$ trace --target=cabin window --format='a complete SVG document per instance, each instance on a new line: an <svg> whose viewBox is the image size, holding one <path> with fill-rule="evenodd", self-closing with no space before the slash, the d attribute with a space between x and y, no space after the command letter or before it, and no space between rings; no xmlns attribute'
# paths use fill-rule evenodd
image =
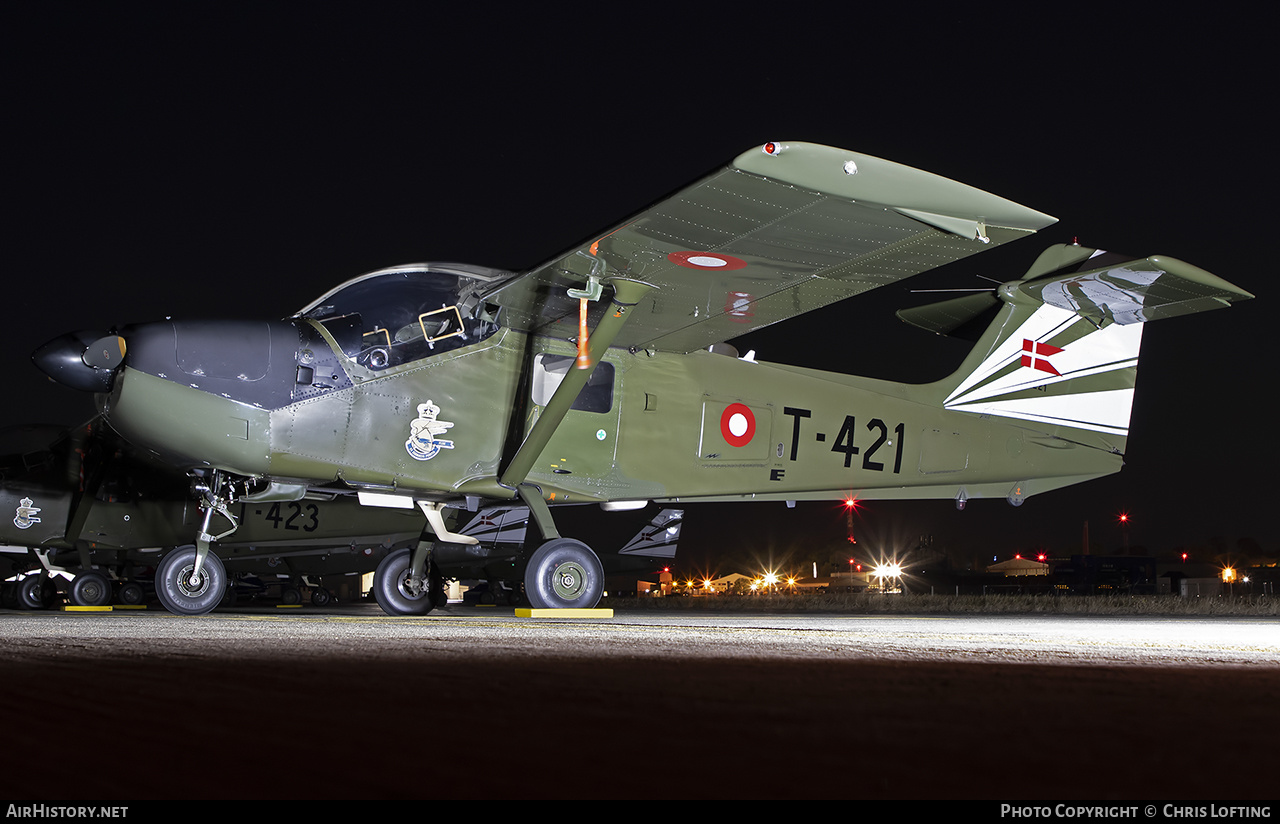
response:
<svg viewBox="0 0 1280 824"><path fill-rule="evenodd" d="M532 386L532 401L539 406L546 406L557 389L575 363L575 357L549 354L540 354L535 357ZM571 409L605 414L611 410L614 378L614 366L607 362L600 362L572 404Z"/></svg>

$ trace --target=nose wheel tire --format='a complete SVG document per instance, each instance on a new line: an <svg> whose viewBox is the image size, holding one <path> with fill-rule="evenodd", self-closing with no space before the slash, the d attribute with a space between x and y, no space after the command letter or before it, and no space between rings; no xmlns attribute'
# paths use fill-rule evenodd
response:
<svg viewBox="0 0 1280 824"><path fill-rule="evenodd" d="M183 615L201 615L210 612L221 602L227 587L227 578L224 565L218 557L212 553L207 554L199 574L193 578L196 555L195 547L182 547L172 551L163 558L156 570L155 577L156 594L162 605L171 612Z"/></svg>
<svg viewBox="0 0 1280 824"><path fill-rule="evenodd" d="M410 550L406 548L390 554L380 563L374 577L373 594L380 607L389 615L424 615L430 612L434 605L428 582L424 580L420 589L416 591L409 583L411 560Z"/></svg>
<svg viewBox="0 0 1280 824"><path fill-rule="evenodd" d="M603 567L594 552L582 542L571 539L562 538L548 542L533 553L527 565L524 581L526 595L531 606L538 608L594 608L603 594Z"/></svg>

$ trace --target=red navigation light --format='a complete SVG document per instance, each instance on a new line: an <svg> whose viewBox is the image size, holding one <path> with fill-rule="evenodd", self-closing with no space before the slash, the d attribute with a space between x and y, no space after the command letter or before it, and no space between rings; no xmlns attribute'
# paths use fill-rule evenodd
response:
<svg viewBox="0 0 1280 824"><path fill-rule="evenodd" d="M763 145L763 151L767 154L773 156L780 154L781 148L777 143L770 142Z"/></svg>

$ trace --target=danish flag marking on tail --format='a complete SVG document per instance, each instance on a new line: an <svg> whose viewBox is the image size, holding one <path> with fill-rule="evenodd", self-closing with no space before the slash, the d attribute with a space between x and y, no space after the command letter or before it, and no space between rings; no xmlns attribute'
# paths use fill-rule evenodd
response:
<svg viewBox="0 0 1280 824"><path fill-rule="evenodd" d="M1007 337L997 341L978 366L943 400L946 409L1078 428L1122 436L1127 435L1133 396L1133 372L1136 367L1144 323L1112 324L1099 328L1068 310L1043 304ZM1074 331L1086 333L1062 347L1038 341L1063 339L1074 324L1084 324ZM1027 390L1052 386L1055 391L1031 394Z"/></svg>
<svg viewBox="0 0 1280 824"><path fill-rule="evenodd" d="M1055 376L1061 376L1059 372L1046 358L1063 352L1063 348L1023 338L1023 354L1021 358L1021 365L1051 374Z"/></svg>

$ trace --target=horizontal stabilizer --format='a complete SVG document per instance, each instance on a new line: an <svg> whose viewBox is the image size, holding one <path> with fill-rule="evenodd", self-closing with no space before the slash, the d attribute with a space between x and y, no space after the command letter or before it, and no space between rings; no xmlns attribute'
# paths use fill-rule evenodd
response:
<svg viewBox="0 0 1280 824"><path fill-rule="evenodd" d="M633 538L619 551L619 555L632 555L659 558L674 558L681 529L684 510L670 509L663 509Z"/></svg>
<svg viewBox="0 0 1280 824"><path fill-rule="evenodd" d="M524 544L530 512L527 506L519 505L502 505L485 509L477 514L460 530L461 534L476 538L482 545L507 544Z"/></svg>
<svg viewBox="0 0 1280 824"><path fill-rule="evenodd" d="M968 295L935 303L900 310L895 314L904 322L933 333L977 340L987 325L980 322L984 317L996 311L1001 304L992 291Z"/></svg>
<svg viewBox="0 0 1280 824"><path fill-rule="evenodd" d="M1233 302L1248 299L1253 295L1206 271L1166 255L1135 259L1076 245L1060 244L1045 249L1022 280L1007 284L1001 291L1004 300L1017 301L1010 288L1036 301L1075 313L1099 328L1114 323L1125 325L1164 319L1227 306ZM1001 304L995 290L899 310L896 314L904 322L933 333L977 341Z"/></svg>
<svg viewBox="0 0 1280 824"><path fill-rule="evenodd" d="M1236 301L1252 298L1252 294L1204 270L1171 257L1151 256L1143 259L1122 261L1076 273L1050 275L1022 282L1018 286L1019 291L1044 303L1078 313L1099 326L1112 322L1125 325L1163 319L1224 307ZM1098 253L1086 265L1095 264L1104 253Z"/></svg>

